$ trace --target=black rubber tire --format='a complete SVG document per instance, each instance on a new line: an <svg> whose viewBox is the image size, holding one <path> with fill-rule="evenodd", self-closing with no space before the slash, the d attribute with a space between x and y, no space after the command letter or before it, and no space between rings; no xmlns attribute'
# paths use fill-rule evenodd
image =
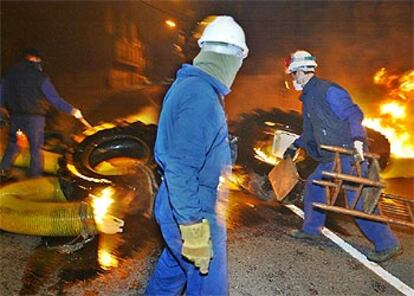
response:
<svg viewBox="0 0 414 296"><path fill-rule="evenodd" d="M157 167L153 158L153 148L155 141L156 129L156 125L146 125L141 122L135 122L130 124L120 124L116 127L102 130L86 137L78 144L71 149L60 162L59 176L60 183L65 195L69 199L83 199L92 188L114 184L129 187L135 189L137 180L136 176L130 175L102 175L93 168L102 161L121 156L126 156L140 160L140 164L145 167L144 169L151 174L155 184L160 182L157 173ZM74 174L67 166L72 165L79 174Z"/></svg>

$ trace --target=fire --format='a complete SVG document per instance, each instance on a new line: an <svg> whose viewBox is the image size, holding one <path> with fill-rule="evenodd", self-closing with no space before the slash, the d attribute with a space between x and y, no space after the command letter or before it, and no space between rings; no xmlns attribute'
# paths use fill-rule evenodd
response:
<svg viewBox="0 0 414 296"><path fill-rule="evenodd" d="M399 119L404 119L406 116L406 107L398 102L394 101L392 101L381 105L380 108L380 113L383 115L389 114L394 120Z"/></svg>
<svg viewBox="0 0 414 296"><path fill-rule="evenodd" d="M401 78L401 82L400 89L403 93L409 93L413 91L414 91L414 70L406 74Z"/></svg>
<svg viewBox="0 0 414 296"><path fill-rule="evenodd" d="M246 181L247 175L242 173L241 174L240 167L236 166L232 168L232 172L223 176L220 176L219 188L225 187L226 188L230 190L236 191L240 190L242 184L246 183Z"/></svg>
<svg viewBox="0 0 414 296"><path fill-rule="evenodd" d="M276 157L271 153L267 152L264 150L260 148L254 148L255 155L253 156L257 159L263 162L273 165L277 164L278 161Z"/></svg>
<svg viewBox="0 0 414 296"><path fill-rule="evenodd" d="M106 187L106 188L102 190L100 195L93 195L92 205L94 210L95 222L98 224L102 224L104 220L104 217L108 211L109 206L113 203L114 200L110 197L114 194L114 189L111 187Z"/></svg>
<svg viewBox="0 0 414 296"><path fill-rule="evenodd" d="M386 73L387 73L385 68L381 68L381 69L377 71L374 75L373 80L375 84L384 84L384 83L386 80Z"/></svg>
<svg viewBox="0 0 414 296"><path fill-rule="evenodd" d="M363 125L379 132L386 136L390 143L391 147L391 153L393 157L400 158L414 158L414 147L412 135L408 132L402 127L388 125L386 121L380 118L372 118L370 119L366 119L363 121Z"/></svg>
<svg viewBox="0 0 414 296"><path fill-rule="evenodd" d="M115 189L112 187L105 187L98 195L90 194L90 196L92 199L91 203L93 208L94 218L96 225L98 231L103 233L110 234L114 234L123 231L124 222L123 220L113 216L109 213L109 209L114 201L112 197L115 193Z"/></svg>
<svg viewBox="0 0 414 296"><path fill-rule="evenodd" d="M363 125L368 127L381 133L387 137L390 143L392 156L396 158L414 158L413 118L406 115L410 113L414 99L414 70L411 70L401 75L389 74L386 68L382 68L374 75L373 80L375 84L385 86L388 91L386 99L379 107L379 117L368 118L363 121Z"/></svg>
<svg viewBox="0 0 414 296"><path fill-rule="evenodd" d="M124 121L132 123L132 122L139 121L143 122L145 124L157 124L158 120L158 110L151 106L147 106L149 107L144 107L139 113L131 115L126 118L123 119Z"/></svg>

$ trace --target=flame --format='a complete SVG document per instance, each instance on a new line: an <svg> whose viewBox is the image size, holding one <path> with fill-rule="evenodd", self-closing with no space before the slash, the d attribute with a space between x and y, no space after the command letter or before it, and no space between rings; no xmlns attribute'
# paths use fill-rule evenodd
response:
<svg viewBox="0 0 414 296"><path fill-rule="evenodd" d="M408 93L414 91L414 70L402 76L400 80L401 82L400 88L401 92L406 93Z"/></svg>
<svg viewBox="0 0 414 296"><path fill-rule="evenodd" d="M382 68L376 72L373 77L373 82L376 84L384 84L384 83L386 80L386 73L387 73L385 68Z"/></svg>
<svg viewBox="0 0 414 296"><path fill-rule="evenodd" d="M141 121L145 124L157 124L158 120L158 116L159 112L153 107L151 106L147 106L142 109L139 113L131 115L124 119L122 119L130 123L137 121Z"/></svg>
<svg viewBox="0 0 414 296"><path fill-rule="evenodd" d="M103 189L99 195L92 195L92 205L94 210L94 214L95 222L98 224L102 224L104 220L104 217L107 213L110 206L113 202L114 201L111 197L114 193L114 189L111 187L107 187Z"/></svg>
<svg viewBox="0 0 414 296"><path fill-rule="evenodd" d="M241 173L238 166L235 166L230 174L227 174L223 176L220 176L219 188L225 187L230 190L237 191L241 190L241 185L245 183L246 181L247 175Z"/></svg>
<svg viewBox="0 0 414 296"><path fill-rule="evenodd" d="M394 120L397 119L402 119L406 117L406 107L403 105L396 101L390 101L392 102L385 103L380 106L380 113L383 115L389 114Z"/></svg>
<svg viewBox="0 0 414 296"><path fill-rule="evenodd" d="M373 75L373 81L375 84L385 86L388 91L385 101L379 107L379 116L365 119L362 124L385 135L389 140L391 147L391 155L396 158L414 158L413 119L408 114L414 100L414 70L411 70L401 75L389 74L386 68L382 68Z"/></svg>
<svg viewBox="0 0 414 296"><path fill-rule="evenodd" d="M276 156L271 153L267 153L264 149L260 148L254 148L255 155L253 156L257 159L263 162L273 165L277 164L278 160L277 160Z"/></svg>
<svg viewBox="0 0 414 296"><path fill-rule="evenodd" d="M414 158L414 146L413 142L412 135L403 128L405 127L389 126L386 121L380 118L372 118L370 119L365 119L362 124L365 126L377 131L381 133L386 136L390 143L391 147L391 153L393 157L400 158Z"/></svg>

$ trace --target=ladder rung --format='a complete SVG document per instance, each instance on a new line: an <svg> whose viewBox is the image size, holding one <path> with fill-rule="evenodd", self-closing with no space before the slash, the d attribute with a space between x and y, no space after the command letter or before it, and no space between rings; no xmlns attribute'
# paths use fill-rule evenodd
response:
<svg viewBox="0 0 414 296"><path fill-rule="evenodd" d="M377 215L367 214L363 212L355 210L351 210L349 209L336 206L329 206L325 204L321 203L313 203L312 205L315 207L325 210L340 213L351 215L357 217L373 220L382 222L395 224L402 225L414 228L414 223L386 217L387 216Z"/></svg>
<svg viewBox="0 0 414 296"><path fill-rule="evenodd" d="M337 173L327 172L328 171L323 171L322 173L323 175L342 180L358 183L365 185L383 188L385 186L381 182L375 181L365 178L349 175Z"/></svg>

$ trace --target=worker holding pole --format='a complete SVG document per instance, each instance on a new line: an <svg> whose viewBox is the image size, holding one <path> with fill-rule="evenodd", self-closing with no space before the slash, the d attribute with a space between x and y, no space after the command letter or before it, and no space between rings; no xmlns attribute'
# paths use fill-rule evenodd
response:
<svg viewBox="0 0 414 296"><path fill-rule="evenodd" d="M47 113L49 103L60 111L70 115L83 122L87 123L79 109L75 108L61 97L47 75L43 72L42 63L42 55L37 49L29 48L22 51L22 60L12 67L1 81L0 88L0 106L6 110L9 114L10 123L7 147L0 165L0 177L7 178L11 166L18 149L16 133L20 130L27 136L30 146L30 163L28 175L32 177L41 176L43 169L43 160L41 150L44 140L45 117Z"/></svg>

